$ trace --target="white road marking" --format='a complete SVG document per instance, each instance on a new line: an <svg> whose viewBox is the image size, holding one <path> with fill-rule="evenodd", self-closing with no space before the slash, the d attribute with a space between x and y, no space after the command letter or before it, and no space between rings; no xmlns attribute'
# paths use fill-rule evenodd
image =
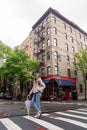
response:
<svg viewBox="0 0 87 130"><path fill-rule="evenodd" d="M33 117L29 116L23 116L23 117L36 123L48 129L49 130L64 130L64 129L57 126L53 124L47 122L40 119L37 119Z"/></svg>
<svg viewBox="0 0 87 130"><path fill-rule="evenodd" d="M51 117L51 118L63 121L76 125L84 128L87 128L87 124L85 123L79 122L81 121L76 121L71 119L59 117Z"/></svg>
<svg viewBox="0 0 87 130"><path fill-rule="evenodd" d="M87 112L83 112L72 110L66 110L69 112L82 114L87 115Z"/></svg>
<svg viewBox="0 0 87 130"><path fill-rule="evenodd" d="M4 119L0 119L0 120L3 124L8 130L23 130L21 128L9 119L7 118L2 118Z"/></svg>
<svg viewBox="0 0 87 130"><path fill-rule="evenodd" d="M77 110L83 111L87 111L87 109L79 109Z"/></svg>
<svg viewBox="0 0 87 130"><path fill-rule="evenodd" d="M66 116L73 117L81 119L87 120L87 117L79 116L71 114L69 114L61 112L54 112L57 114L65 115Z"/></svg>

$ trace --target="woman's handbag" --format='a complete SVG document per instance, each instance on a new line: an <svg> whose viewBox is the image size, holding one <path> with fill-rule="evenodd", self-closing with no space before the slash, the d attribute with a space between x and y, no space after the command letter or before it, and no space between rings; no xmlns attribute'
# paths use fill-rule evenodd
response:
<svg viewBox="0 0 87 130"><path fill-rule="evenodd" d="M27 112L28 116L29 115L31 103L31 101L27 95L27 99L25 101L25 105Z"/></svg>

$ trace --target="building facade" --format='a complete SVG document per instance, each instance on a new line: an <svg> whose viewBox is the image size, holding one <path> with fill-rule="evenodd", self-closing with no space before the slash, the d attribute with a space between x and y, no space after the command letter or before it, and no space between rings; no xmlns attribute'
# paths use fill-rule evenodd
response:
<svg viewBox="0 0 87 130"><path fill-rule="evenodd" d="M81 47L87 47L87 33L84 31L74 23L70 21L58 12L58 11L51 8L50 7L34 25L33 24L32 30L30 34L25 40L19 47L21 49L25 50L25 51L31 58L32 59L38 59L40 62L39 72L44 80L44 81L48 87L46 88L45 93L44 95L43 93L43 97L47 99L51 97L57 99L58 92L59 92L58 88L60 85L60 87L67 96L67 99L71 99L73 96L77 96L77 92L79 97L84 95L84 87L83 80L82 76L80 72L77 74L74 67L73 62L73 61L77 60L74 57L74 53L79 51ZM72 95L74 91L75 91L74 95Z"/></svg>

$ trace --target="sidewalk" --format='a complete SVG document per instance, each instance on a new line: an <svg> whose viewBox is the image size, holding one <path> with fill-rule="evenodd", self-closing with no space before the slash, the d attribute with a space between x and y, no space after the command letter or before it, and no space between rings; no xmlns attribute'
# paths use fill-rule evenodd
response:
<svg viewBox="0 0 87 130"><path fill-rule="evenodd" d="M42 113L48 113L58 111L64 111L70 109L75 109L87 107L87 101L65 101L61 102L53 101L42 101L41 104L41 109ZM13 116L22 116L27 114L27 113L24 102L14 101L9 101L3 102L4 101L0 102L0 118L3 118ZM34 106L31 106L30 111L30 115L35 115L36 113L36 112L33 107Z"/></svg>

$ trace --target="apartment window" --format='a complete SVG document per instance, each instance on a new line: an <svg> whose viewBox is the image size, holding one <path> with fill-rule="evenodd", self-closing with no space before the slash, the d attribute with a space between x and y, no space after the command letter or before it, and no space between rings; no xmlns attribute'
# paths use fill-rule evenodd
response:
<svg viewBox="0 0 87 130"><path fill-rule="evenodd" d="M80 86L80 93L83 93L83 87L81 83Z"/></svg>
<svg viewBox="0 0 87 130"><path fill-rule="evenodd" d="M42 37L45 37L45 32L42 32Z"/></svg>
<svg viewBox="0 0 87 130"><path fill-rule="evenodd" d="M55 51L54 56L54 57L57 61L58 57L58 52Z"/></svg>
<svg viewBox="0 0 87 130"><path fill-rule="evenodd" d="M72 34L72 28L70 26L70 31Z"/></svg>
<svg viewBox="0 0 87 130"><path fill-rule="evenodd" d="M57 30L56 27L53 27L53 33L56 34L57 34Z"/></svg>
<svg viewBox="0 0 87 130"><path fill-rule="evenodd" d="M74 70L74 75L77 76L77 70Z"/></svg>
<svg viewBox="0 0 87 130"><path fill-rule="evenodd" d="M45 47L45 43L43 41L42 43L42 49L46 48Z"/></svg>
<svg viewBox="0 0 87 130"><path fill-rule="evenodd" d="M57 46L57 40L58 39L54 38L54 46Z"/></svg>
<svg viewBox="0 0 87 130"><path fill-rule="evenodd" d="M50 52L47 52L47 60L50 60Z"/></svg>
<svg viewBox="0 0 87 130"><path fill-rule="evenodd" d="M66 57L66 62L69 63L70 63L70 59L68 55Z"/></svg>
<svg viewBox="0 0 87 130"><path fill-rule="evenodd" d="M82 43L81 41L80 44L81 48L83 44Z"/></svg>
<svg viewBox="0 0 87 130"><path fill-rule="evenodd" d="M47 42L47 46L51 45L50 44L50 39L48 39Z"/></svg>
<svg viewBox="0 0 87 130"><path fill-rule="evenodd" d="M55 65L54 71L57 76L58 73L58 67L59 66Z"/></svg>
<svg viewBox="0 0 87 130"><path fill-rule="evenodd" d="M70 77L71 77L71 70L69 69L67 69L67 76Z"/></svg>
<svg viewBox="0 0 87 130"><path fill-rule="evenodd" d="M76 58L73 58L73 62L76 62Z"/></svg>
<svg viewBox="0 0 87 130"><path fill-rule="evenodd" d="M43 76L45 72L45 69L43 67L41 70L41 75Z"/></svg>
<svg viewBox="0 0 87 130"><path fill-rule="evenodd" d="M47 35L51 34L50 33L50 28L48 26L47 31Z"/></svg>
<svg viewBox="0 0 87 130"><path fill-rule="evenodd" d="M56 23L56 19L57 18L53 17L53 22Z"/></svg>
<svg viewBox="0 0 87 130"><path fill-rule="evenodd" d="M67 35L68 34L64 33L64 37L67 41Z"/></svg>
<svg viewBox="0 0 87 130"><path fill-rule="evenodd" d="M46 20L48 23L50 20L49 16Z"/></svg>
<svg viewBox="0 0 87 130"><path fill-rule="evenodd" d="M73 37L71 35L70 40L73 44Z"/></svg>
<svg viewBox="0 0 87 130"><path fill-rule="evenodd" d="M51 68L49 65L47 68L47 75L50 75L51 73L50 74Z"/></svg>
<svg viewBox="0 0 87 130"><path fill-rule="evenodd" d="M64 22L64 29L66 29L66 24Z"/></svg>
<svg viewBox="0 0 87 130"><path fill-rule="evenodd" d="M69 44L65 43L65 50L68 51L69 49L68 45Z"/></svg>
<svg viewBox="0 0 87 130"><path fill-rule="evenodd" d="M37 49L35 47L34 52L35 53L37 53Z"/></svg>
<svg viewBox="0 0 87 130"><path fill-rule="evenodd" d="M81 40L81 34L79 32L79 37Z"/></svg>
<svg viewBox="0 0 87 130"><path fill-rule="evenodd" d="M72 52L75 52L75 49L72 45Z"/></svg>

